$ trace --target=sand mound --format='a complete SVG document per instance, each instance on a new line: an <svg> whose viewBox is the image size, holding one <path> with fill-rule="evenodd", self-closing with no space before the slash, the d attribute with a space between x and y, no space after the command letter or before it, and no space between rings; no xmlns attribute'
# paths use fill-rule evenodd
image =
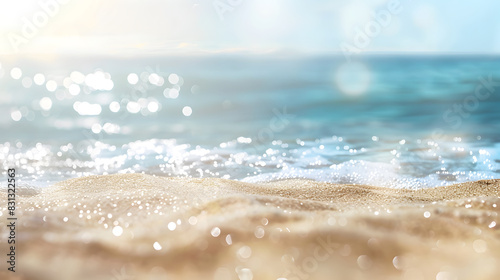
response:
<svg viewBox="0 0 500 280"><path fill-rule="evenodd" d="M252 184L220 179L194 179L157 177L139 174L122 174L71 179L39 191L33 191L17 197L17 273L7 272L7 263L1 261L1 279L242 279L453 279L497 279L500 274L500 205L499 180L471 182L445 187L411 190L392 189L370 186L330 184L306 180L289 180L258 184ZM3 249L7 244L6 209L2 208L0 241ZM6 194L1 192L0 205L7 205Z"/></svg>

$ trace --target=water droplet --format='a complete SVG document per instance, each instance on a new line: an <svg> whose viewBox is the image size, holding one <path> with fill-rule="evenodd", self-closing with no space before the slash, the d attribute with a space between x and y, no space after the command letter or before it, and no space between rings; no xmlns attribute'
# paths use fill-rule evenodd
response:
<svg viewBox="0 0 500 280"><path fill-rule="evenodd" d="M372 264L372 260L366 255L362 255L358 257L357 260L358 265L361 269L366 270L370 268L371 268Z"/></svg>
<svg viewBox="0 0 500 280"><path fill-rule="evenodd" d="M162 246L157 242L156 242L153 244L153 248L158 251L162 249Z"/></svg>
<svg viewBox="0 0 500 280"><path fill-rule="evenodd" d="M198 224L197 223L197 218L195 216L191 216L188 220L189 224L194 225Z"/></svg>
<svg viewBox="0 0 500 280"><path fill-rule="evenodd" d="M247 268L240 268L242 269L237 269L237 273L240 280L252 280L253 278L253 274L251 270Z"/></svg>
<svg viewBox="0 0 500 280"><path fill-rule="evenodd" d="M211 230L211 234L213 237L217 237L219 236L221 232L220 228L216 227L215 227Z"/></svg>
<svg viewBox="0 0 500 280"><path fill-rule="evenodd" d="M484 240L480 239L478 239L473 242L473 249L478 253L482 253L486 252L487 248L487 244Z"/></svg>
<svg viewBox="0 0 500 280"><path fill-rule="evenodd" d="M122 235L123 234L123 230L122 227L118 226L115 226L112 230L113 235L117 236L117 237Z"/></svg>
<svg viewBox="0 0 500 280"><path fill-rule="evenodd" d="M254 234L257 238L263 238L265 234L265 231L263 227L261 226L259 226L255 229Z"/></svg>
<svg viewBox="0 0 500 280"><path fill-rule="evenodd" d="M238 249L237 253L237 257L241 260L245 260L251 257L252 253L252 251L250 247L248 246L244 246L239 249Z"/></svg>
<svg viewBox="0 0 500 280"><path fill-rule="evenodd" d="M170 222L168 225L168 229L171 231L174 231L175 230L177 226L175 222Z"/></svg>
<svg viewBox="0 0 500 280"><path fill-rule="evenodd" d="M393 264L396 269L400 270L404 269L404 262L402 257L398 256L396 256L395 258L394 256L392 263L393 261Z"/></svg>

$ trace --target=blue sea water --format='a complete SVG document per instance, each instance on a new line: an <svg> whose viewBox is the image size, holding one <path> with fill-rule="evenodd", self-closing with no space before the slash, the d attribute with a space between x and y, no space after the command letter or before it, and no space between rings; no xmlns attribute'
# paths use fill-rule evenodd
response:
<svg viewBox="0 0 500 280"><path fill-rule="evenodd" d="M489 56L362 56L348 63L343 56L299 56L275 55L228 55L165 57L0 57L0 162L4 175L7 168L15 168L23 183L40 186L84 175L140 172L167 176L216 177L254 182L291 178L305 178L338 183L366 184L399 188L419 188L452 184L465 181L500 177L500 57Z"/></svg>

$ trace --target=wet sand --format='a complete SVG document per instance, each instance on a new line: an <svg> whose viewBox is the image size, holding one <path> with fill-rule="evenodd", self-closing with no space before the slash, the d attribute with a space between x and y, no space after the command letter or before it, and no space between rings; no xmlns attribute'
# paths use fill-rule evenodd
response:
<svg viewBox="0 0 500 280"><path fill-rule="evenodd" d="M278 279L282 280L309 279L435 279L439 280L456 279L500 279L500 180L470 182L451 186L414 190L392 189L370 186L332 184L306 180L289 180L258 184L252 184L220 179L195 179L156 177L139 174L121 174L72 179L41 190L18 187L17 199L16 272L7 272L6 254L8 233L5 189L0 194L0 241L3 256L0 265L0 279L104 279L108 280L139 279L212 279L223 280Z"/></svg>

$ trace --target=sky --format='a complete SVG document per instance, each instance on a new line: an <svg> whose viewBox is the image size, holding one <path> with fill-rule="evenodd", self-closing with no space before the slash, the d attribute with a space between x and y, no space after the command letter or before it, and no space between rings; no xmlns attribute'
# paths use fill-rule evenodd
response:
<svg viewBox="0 0 500 280"><path fill-rule="evenodd" d="M496 54L500 52L500 21L498 16L500 1L490 0L462 1L442 0L357 0L345 1L329 0L106 0L30 0L16 1L0 0L0 54L52 53L57 54L184 54L242 52L259 53L280 52L321 53L349 52L428 53L475 53Z"/></svg>

